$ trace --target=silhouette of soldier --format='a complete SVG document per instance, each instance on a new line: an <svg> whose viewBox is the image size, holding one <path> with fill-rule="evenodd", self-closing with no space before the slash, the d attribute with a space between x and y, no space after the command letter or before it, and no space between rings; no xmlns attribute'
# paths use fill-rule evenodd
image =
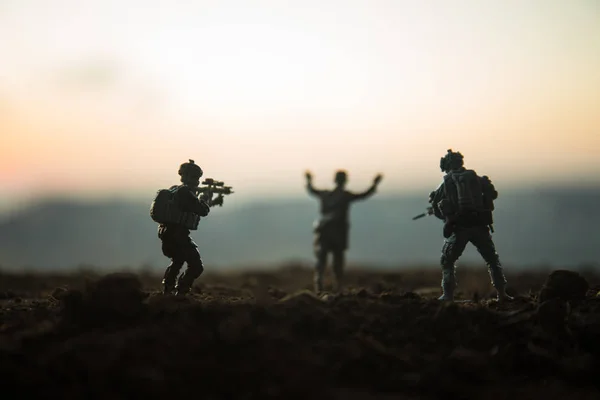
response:
<svg viewBox="0 0 600 400"><path fill-rule="evenodd" d="M189 292L195 279L201 275L204 269L203 263L197 246L190 236L190 230L184 224L172 223L159 224L158 231L158 236L162 242L162 251L165 256L171 259L171 263L166 269L162 283L164 293L169 294L176 290L176 295L185 295ZM173 205L186 217L194 219L196 227L200 217L208 216L210 210L209 205L205 200L196 196L194 189L198 187L199 181L203 174L203 170L190 159L190 162L181 164L178 173L181 177L182 185L173 186L169 189L173 194ZM188 263L184 273L177 279L184 263Z"/></svg>
<svg viewBox="0 0 600 400"><path fill-rule="evenodd" d="M349 223L349 209L352 202L365 199L373 195L382 178L381 174L376 176L371 187L363 193L355 194L345 190L348 175L344 170L336 171L335 178L336 187L332 190L317 190L312 185L312 175L308 170L305 174L307 191L320 199L320 218L314 223L314 250L317 261L315 266L314 279L314 289L317 293L323 291L323 276L327 263L328 254L333 253L333 269L335 277L334 291L341 291L343 282L344 256L348 247Z"/></svg>
<svg viewBox="0 0 600 400"><path fill-rule="evenodd" d="M441 259L443 295L438 300L453 301L456 284L455 269L455 263L462 254L466 246L470 242L475 246L487 264L492 284L497 292L498 301L513 300L505 291L506 281L500 261L491 236L493 220L492 215L494 208L493 201L499 196L494 186L487 176L478 176L475 171L463 168L463 154L448 149L445 156L441 158L440 165L441 170L446 173L441 184L435 191L431 192L429 200L433 213L436 217L445 221L443 233L445 238Z"/></svg>

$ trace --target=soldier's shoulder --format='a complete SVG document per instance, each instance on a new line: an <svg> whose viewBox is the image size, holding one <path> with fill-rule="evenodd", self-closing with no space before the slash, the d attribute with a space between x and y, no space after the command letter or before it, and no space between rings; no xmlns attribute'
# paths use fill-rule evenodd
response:
<svg viewBox="0 0 600 400"><path fill-rule="evenodd" d="M455 172L448 172L442 177L442 181L439 187L441 187L446 183L449 181L452 181L454 173Z"/></svg>
<svg viewBox="0 0 600 400"><path fill-rule="evenodd" d="M473 174L477 175L477 172L473 169L462 168L460 169L451 171L446 174L451 176L454 175L460 175Z"/></svg>
<svg viewBox="0 0 600 400"><path fill-rule="evenodd" d="M193 191L191 187L184 185L176 185L178 186L174 186L176 191L181 192L189 192L193 193Z"/></svg>
<svg viewBox="0 0 600 400"><path fill-rule="evenodd" d="M178 186L174 186L172 191L176 197L195 197L195 194L191 188L185 185L176 185Z"/></svg>
<svg viewBox="0 0 600 400"><path fill-rule="evenodd" d="M450 172L451 175L469 177L480 177L474 169L465 169L467 168L456 171Z"/></svg>

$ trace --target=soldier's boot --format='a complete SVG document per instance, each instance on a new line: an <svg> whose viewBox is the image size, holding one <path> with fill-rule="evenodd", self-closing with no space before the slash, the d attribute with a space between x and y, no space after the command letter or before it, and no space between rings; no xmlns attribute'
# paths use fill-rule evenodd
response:
<svg viewBox="0 0 600 400"><path fill-rule="evenodd" d="M493 287L497 290L497 299L499 303L507 302L515 299L506 293L506 284L507 282L501 265L499 261L489 264L488 267L489 273Z"/></svg>
<svg viewBox="0 0 600 400"><path fill-rule="evenodd" d="M163 288L163 294L172 294L176 287L176 280L183 265L183 262L177 261L172 261L170 265L166 269L162 282Z"/></svg>
<svg viewBox="0 0 600 400"><path fill-rule="evenodd" d="M169 282L167 279L163 279L162 281L163 289L163 294L167 295L168 294L172 294L175 289L175 285L173 282Z"/></svg>
<svg viewBox="0 0 600 400"><path fill-rule="evenodd" d="M175 295L178 296L185 296L190 293L193 282L188 281L190 280L185 280L179 279L176 286L176 290Z"/></svg>
<svg viewBox="0 0 600 400"><path fill-rule="evenodd" d="M176 288L176 296L184 296L188 294L191 290L193 284L196 279L202 274L203 270L203 266L201 262L197 263L189 264L186 270L180 277L177 283Z"/></svg>
<svg viewBox="0 0 600 400"><path fill-rule="evenodd" d="M499 303L503 303L512 301L513 299L514 301L514 297L508 295L506 292L504 287L498 287L497 289L496 287L497 293L497 299Z"/></svg>
<svg viewBox="0 0 600 400"><path fill-rule="evenodd" d="M443 301L454 301L454 291L456 287L455 267L453 266L450 268L442 268L442 278L441 285L443 292L442 296L439 297L438 300Z"/></svg>

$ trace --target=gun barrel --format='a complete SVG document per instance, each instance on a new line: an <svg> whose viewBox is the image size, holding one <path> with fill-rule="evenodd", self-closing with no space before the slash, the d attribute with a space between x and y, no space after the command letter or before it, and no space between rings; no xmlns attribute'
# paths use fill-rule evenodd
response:
<svg viewBox="0 0 600 400"><path fill-rule="evenodd" d="M427 213L424 213L420 214L412 218L412 220L416 220L424 217L428 215Z"/></svg>
<svg viewBox="0 0 600 400"><path fill-rule="evenodd" d="M201 183L205 185L216 186L224 186L224 182L222 181L217 181L212 178L207 178Z"/></svg>
<svg viewBox="0 0 600 400"><path fill-rule="evenodd" d="M208 192L216 194L225 194L225 195L234 193L231 189L233 188L229 187L223 187L217 186L219 187L211 186L201 186L194 189L196 193L206 193Z"/></svg>

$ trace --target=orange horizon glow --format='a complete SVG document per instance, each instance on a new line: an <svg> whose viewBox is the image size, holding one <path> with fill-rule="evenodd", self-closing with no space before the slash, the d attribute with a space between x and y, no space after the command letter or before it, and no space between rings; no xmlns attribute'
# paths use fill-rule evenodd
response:
<svg viewBox="0 0 600 400"><path fill-rule="evenodd" d="M330 186L335 169L348 169L351 189L365 188L378 172L385 174L380 191L398 191L436 187L440 180L439 159L449 147L463 152L467 166L485 174L504 187L521 184L584 181L600 183L600 8L594 1L403 1L303 2L294 7L283 2L200 1L192 6L135 1L80 2L65 0L49 3L23 0L0 6L0 114L0 188L14 198L65 192L98 196L107 193L150 196L159 188L177 182L177 165L193 157L208 176L227 181L242 196L303 194L303 171L311 169L319 186Z"/></svg>

